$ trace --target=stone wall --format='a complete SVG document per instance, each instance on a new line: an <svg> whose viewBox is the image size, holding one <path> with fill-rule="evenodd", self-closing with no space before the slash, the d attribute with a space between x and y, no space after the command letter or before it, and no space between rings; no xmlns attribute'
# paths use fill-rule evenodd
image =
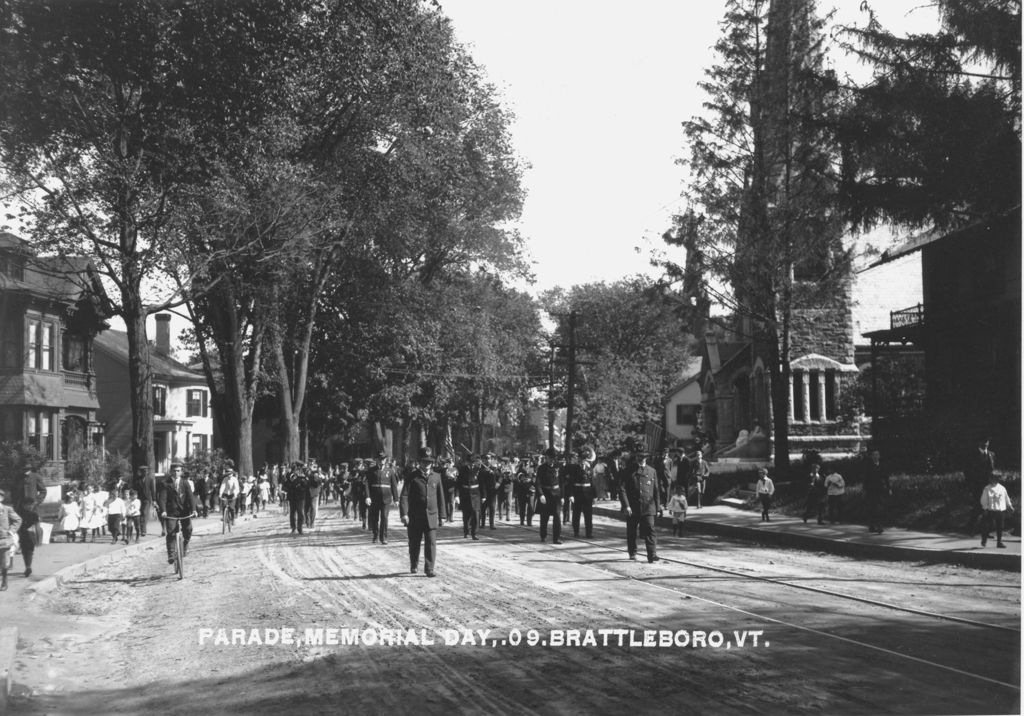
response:
<svg viewBox="0 0 1024 716"><path fill-rule="evenodd" d="M852 309L852 281L847 277L837 291L830 287L827 291L815 290L809 286L798 286L794 298L791 329L791 357L795 359L811 353L820 354L844 364L854 364L854 327Z"/></svg>

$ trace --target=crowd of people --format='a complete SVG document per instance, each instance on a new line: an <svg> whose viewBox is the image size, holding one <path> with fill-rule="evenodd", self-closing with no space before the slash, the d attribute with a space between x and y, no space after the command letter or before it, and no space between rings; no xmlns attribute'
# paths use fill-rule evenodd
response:
<svg viewBox="0 0 1024 716"><path fill-rule="evenodd" d="M300 535L318 522L320 505L333 501L339 505L342 519L352 520L371 533L373 543L388 544L391 506L398 503L400 517L408 530L411 571L417 572L421 544L425 544L425 574L434 575L437 528L460 520L464 539L478 540L481 529L494 530L496 520L531 526L538 520L540 541L560 545L563 525L571 528L574 537L593 537L593 504L599 500L617 500L626 519L628 558L636 560L641 539L649 562L658 562L655 519L665 513L671 514L673 536L681 536L689 508L702 509L711 470L699 446L688 455L677 449L653 456L636 450L599 458L590 449L564 454L552 449L532 455L465 454L457 458L423 449L404 467L384 453L324 467L315 461L265 466L254 475L239 476L230 461L215 473L200 470L185 476L183 464L175 461L159 480L142 467L130 483L120 478L105 491L95 485L70 488L63 497L54 531L69 541L140 541L152 520L158 518L172 563L173 530L180 524L187 550L192 531L191 520L220 513L228 526L238 514L256 518L273 505L288 513L291 535ZM4 590L14 551L19 548L29 577L34 547L41 540L39 510L47 490L38 474L27 470L10 491L0 493L0 563ZM987 439L980 441L963 472L973 508L968 529L980 531L982 547L995 531L996 547L1003 547L1004 516L1013 513L1013 504L1000 480ZM846 482L839 472L814 459L807 460L807 491L802 521L815 518L818 524L842 522ZM862 482L870 532L881 533L891 484L878 450L872 450L864 464ZM755 490L763 521L769 521L776 488L767 468L760 466Z"/></svg>

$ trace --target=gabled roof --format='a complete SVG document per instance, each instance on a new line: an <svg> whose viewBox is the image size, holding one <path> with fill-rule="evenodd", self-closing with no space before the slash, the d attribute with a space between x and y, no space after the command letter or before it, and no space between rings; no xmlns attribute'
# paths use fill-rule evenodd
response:
<svg viewBox="0 0 1024 716"><path fill-rule="evenodd" d="M1009 225L1016 225L1019 229L1021 218L1021 206L1018 205L1005 213L983 221L976 222L953 231L943 231L931 230L912 237L896 248L884 251L878 260L869 265L868 269L887 263L920 250L931 244L943 241L956 241L972 235L979 231L987 231L1000 228L1004 222L1009 221Z"/></svg>
<svg viewBox="0 0 1024 716"><path fill-rule="evenodd" d="M700 377L700 373L699 372L685 379L681 382L671 387L666 393L666 402L674 395L684 389L689 385L698 381Z"/></svg>
<svg viewBox="0 0 1024 716"><path fill-rule="evenodd" d="M150 358L150 364L154 377L165 381L199 383L206 385L205 374L190 369L185 365L167 356L160 354L151 345ZM113 330L106 330L98 335L94 340L94 346L98 349L127 366L128 362L128 338L126 332Z"/></svg>
<svg viewBox="0 0 1024 716"><path fill-rule="evenodd" d="M95 299L97 312L100 316L109 316L111 312L108 299L89 259L85 257L44 257L34 256L29 243L12 234L3 231L0 235L0 253L8 255L21 255L24 259L23 278L19 279L0 272L0 290L25 293L43 298L73 305L84 299Z"/></svg>

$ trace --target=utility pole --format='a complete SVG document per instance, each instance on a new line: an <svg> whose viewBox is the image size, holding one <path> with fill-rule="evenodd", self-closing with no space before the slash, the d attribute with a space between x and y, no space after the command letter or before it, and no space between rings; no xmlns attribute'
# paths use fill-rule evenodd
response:
<svg viewBox="0 0 1024 716"><path fill-rule="evenodd" d="M553 449L554 445L554 427L555 419L554 396L554 367L556 346L553 341L550 345L549 372L548 407L548 445L549 449Z"/></svg>
<svg viewBox="0 0 1024 716"><path fill-rule="evenodd" d="M569 315L569 340L567 362L568 377L567 390L567 404L564 449L567 460L572 451L572 426L574 414L575 381L576 363L576 343L577 311L572 310Z"/></svg>

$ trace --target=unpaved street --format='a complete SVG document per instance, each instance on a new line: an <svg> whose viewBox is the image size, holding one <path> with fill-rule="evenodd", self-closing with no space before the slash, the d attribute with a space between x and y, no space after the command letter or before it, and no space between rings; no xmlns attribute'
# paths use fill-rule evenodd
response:
<svg viewBox="0 0 1024 716"><path fill-rule="evenodd" d="M563 545L540 544L536 529L503 523L476 542L463 539L461 525L444 526L439 542L438 579L409 574L407 544L395 510L388 546L371 544L369 534L328 505L317 528L300 537L289 536L285 517L276 510L238 526L233 534L194 538L185 581L177 581L158 548L127 558L28 603L15 675L14 713L412 713L796 713L1019 713L1020 574L949 567L858 561L812 553L777 550L711 538L659 535L662 556L681 560L654 565L626 560L623 523L600 519L592 541L567 540ZM916 614L811 590L807 587L934 613Z"/></svg>

